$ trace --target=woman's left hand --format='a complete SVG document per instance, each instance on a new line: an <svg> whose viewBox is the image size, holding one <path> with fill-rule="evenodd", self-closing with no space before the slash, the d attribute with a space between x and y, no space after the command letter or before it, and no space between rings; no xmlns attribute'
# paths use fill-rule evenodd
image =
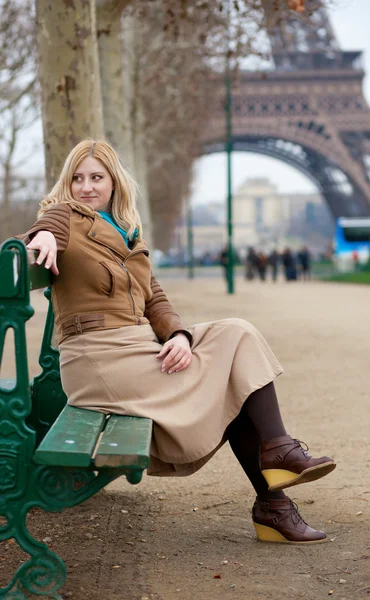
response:
<svg viewBox="0 0 370 600"><path fill-rule="evenodd" d="M190 365L192 358L192 354L188 338L183 333L179 333L165 343L156 358L161 359L165 356L162 364L161 371L169 374L186 369Z"/></svg>

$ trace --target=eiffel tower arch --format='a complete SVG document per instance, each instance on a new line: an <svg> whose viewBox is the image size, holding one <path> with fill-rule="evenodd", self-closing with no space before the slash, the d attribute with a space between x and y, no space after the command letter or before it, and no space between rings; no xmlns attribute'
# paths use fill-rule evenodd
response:
<svg viewBox="0 0 370 600"><path fill-rule="evenodd" d="M232 86L233 150L254 152L278 158L300 170L316 184L335 217L344 216L370 216L370 111L362 92L364 72L361 65L361 51L342 51L336 40L327 14L321 3L315 0L317 8L309 17L293 13L278 22L268 22L268 31L271 45L274 70L262 73L242 71ZM225 88L223 76L215 75L213 81L217 107L212 116L203 139L202 154L224 151L226 134L225 113Z"/></svg>

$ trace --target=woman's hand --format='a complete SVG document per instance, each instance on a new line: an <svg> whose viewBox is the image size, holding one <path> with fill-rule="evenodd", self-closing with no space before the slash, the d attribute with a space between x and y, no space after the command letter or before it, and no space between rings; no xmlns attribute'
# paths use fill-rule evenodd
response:
<svg viewBox="0 0 370 600"><path fill-rule="evenodd" d="M32 250L40 250L39 254L35 262L39 265L46 259L45 266L47 269L51 268L51 271L56 275L60 274L56 264L57 250L57 244L55 236L49 231L43 230L38 232L35 236L27 246L27 249Z"/></svg>
<svg viewBox="0 0 370 600"><path fill-rule="evenodd" d="M169 374L186 369L191 364L192 356L189 340L185 334L179 332L176 336L167 341L163 346L156 358L161 359L165 356L162 364L161 371Z"/></svg>

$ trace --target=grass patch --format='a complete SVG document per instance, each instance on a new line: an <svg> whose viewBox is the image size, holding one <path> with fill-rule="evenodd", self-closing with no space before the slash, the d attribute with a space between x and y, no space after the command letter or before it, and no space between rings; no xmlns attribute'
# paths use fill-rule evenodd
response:
<svg viewBox="0 0 370 600"><path fill-rule="evenodd" d="M328 281L333 281L345 283L354 283L365 284L370 285L370 272L364 271L362 272L340 273L334 274L324 279Z"/></svg>

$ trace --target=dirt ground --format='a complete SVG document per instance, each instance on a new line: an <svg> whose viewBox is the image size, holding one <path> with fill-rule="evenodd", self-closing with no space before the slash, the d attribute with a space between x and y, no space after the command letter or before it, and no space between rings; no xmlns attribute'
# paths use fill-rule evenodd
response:
<svg viewBox="0 0 370 600"><path fill-rule="evenodd" d="M34 510L29 517L30 528L37 539L44 541L65 560L69 579L62 591L62 597L74 600L277 600L294 599L317 600L330 596L338 600L359 600L370 597L370 419L369 415L370 287L315 282L271 283L237 281L236 295L227 297L223 281L216 279L167 279L162 281L169 296L187 324L231 316L243 317L255 324L262 331L285 368L285 372L276 383L287 430L294 436L305 441L314 455L328 454L337 458L338 468L326 478L290 489L290 494L311 526L324 529L328 535L329 543L304 547L256 543L250 514L254 493L229 448L225 446L206 466L193 476L181 479L152 478L145 476L141 484L133 487L122 478L79 507L54 515ZM29 325L31 372L37 373L37 347L43 322L44 299L37 291L33 300L38 312ZM0 584L4 585L23 559L12 543L1 543L0 548ZM9 361L5 357L1 377L9 375Z"/></svg>

